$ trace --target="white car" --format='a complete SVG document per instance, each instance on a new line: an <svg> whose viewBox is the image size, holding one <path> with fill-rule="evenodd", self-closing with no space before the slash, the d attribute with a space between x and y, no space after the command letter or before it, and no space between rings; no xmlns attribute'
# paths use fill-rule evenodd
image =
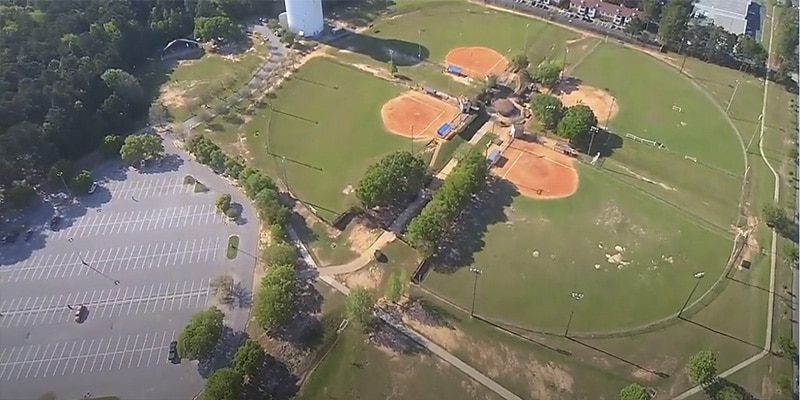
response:
<svg viewBox="0 0 800 400"><path fill-rule="evenodd" d="M97 187L97 183L95 182L94 181L88 190L87 194L93 194L95 191Z"/></svg>

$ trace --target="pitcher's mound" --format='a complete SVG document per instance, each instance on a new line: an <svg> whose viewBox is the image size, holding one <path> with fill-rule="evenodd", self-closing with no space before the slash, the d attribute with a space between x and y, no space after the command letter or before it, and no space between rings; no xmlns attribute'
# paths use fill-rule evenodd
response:
<svg viewBox="0 0 800 400"><path fill-rule="evenodd" d="M461 68L464 74L472 78L483 79L488 75L497 75L503 72L508 66L508 60L501 54L494 50L483 47L459 47L448 52L445 58L446 65L454 65Z"/></svg>
<svg viewBox="0 0 800 400"><path fill-rule="evenodd" d="M570 80L560 83L553 88L553 94L557 96L566 107L582 104L591 108L598 120L600 125L606 125L608 120L614 117L619 110L619 106L612 95L607 91L590 86L581 84L577 84Z"/></svg>
<svg viewBox="0 0 800 400"><path fill-rule="evenodd" d="M435 137L438 129L444 124L453 120L459 113L459 109L454 105L444 101L416 91L408 91L390 100L384 104L381 110L381 115L385 128L392 133L407 137L420 138L428 138Z"/></svg>

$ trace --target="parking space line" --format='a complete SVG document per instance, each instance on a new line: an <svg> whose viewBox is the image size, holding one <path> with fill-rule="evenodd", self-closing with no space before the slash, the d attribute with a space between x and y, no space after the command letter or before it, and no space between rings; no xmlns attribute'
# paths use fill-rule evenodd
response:
<svg viewBox="0 0 800 400"><path fill-rule="evenodd" d="M83 374L86 365L88 361L89 357L85 357L84 360L84 362L81 369L80 374ZM94 344L94 340L93 338L88 348L89 350L89 354L91 354L91 349Z"/></svg>
<svg viewBox="0 0 800 400"><path fill-rule="evenodd" d="M85 344L86 340L85 339L81 341L81 344L79 349L78 354L83 354L83 348ZM78 363L78 362L77 358L70 373L70 375L74 374L76 368Z"/></svg>
<svg viewBox="0 0 800 400"><path fill-rule="evenodd" d="M69 361L71 360L66 360L64 368L62 371L61 375L63 376L65 374L67 367L68 369ZM68 355L72 355L73 352L76 345L77 345L77 341L76 341L74 342L73 342L72 346ZM57 368L58 364L58 362L56 365Z"/></svg>
<svg viewBox="0 0 800 400"><path fill-rule="evenodd" d="M92 364L90 368L90 373L93 372L94 368L96 362L98 357L96 356L92 358ZM101 338L99 344L98 342L98 346L97 350L99 351L102 346L102 341L103 343L104 338ZM98 354L100 353L95 353Z"/></svg>
<svg viewBox="0 0 800 400"><path fill-rule="evenodd" d="M24 378L26 378L27 379L35 363L36 362L31 362L29 367L28 370L27 370ZM37 345L36 352L32 358L34 360L36 360L38 356L39 352L41 348L41 345Z"/></svg>
<svg viewBox="0 0 800 400"><path fill-rule="evenodd" d="M139 358L137 364L137 368L139 368L140 367L143 355L143 352L140 352ZM146 335L143 341L143 344L147 343L147 339L149 335L149 333L146 333Z"/></svg>
<svg viewBox="0 0 800 400"><path fill-rule="evenodd" d="M29 355L33 349L33 345L29 346L28 350L25 354L24 358L22 359L27 359ZM18 379L21 373L23 368L19 368L16 376L15 379ZM11 374L13 374L13 370L12 368L12 373L9 374L9 381L10 379Z"/></svg>
<svg viewBox="0 0 800 400"><path fill-rule="evenodd" d="M58 350L58 343L54 344L53 352L47 357L48 361L42 376L45 377L47 376L47 373L54 358L55 357L53 357ZM66 347L66 344L63 346ZM37 372L38 374L38 369Z"/></svg>

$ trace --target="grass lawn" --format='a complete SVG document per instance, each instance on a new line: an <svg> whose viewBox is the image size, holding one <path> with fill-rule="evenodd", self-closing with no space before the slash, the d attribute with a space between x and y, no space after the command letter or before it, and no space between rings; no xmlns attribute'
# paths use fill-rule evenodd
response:
<svg viewBox="0 0 800 400"><path fill-rule="evenodd" d="M237 91L247 83L255 71L268 56L266 44L258 36L254 36L252 47L243 53L230 56L207 53L199 59L174 62L153 61L139 76L144 86L156 97L160 95L160 100L168 109L173 120L177 122L187 119L197 112L202 104L213 106Z"/></svg>
<svg viewBox="0 0 800 400"><path fill-rule="evenodd" d="M455 95L475 93L475 88L461 84L442 73L442 67L446 54L455 47L470 46L481 46L494 49L509 58L525 50L532 64L537 65L547 58L562 60L568 46L567 65L576 62L591 50L597 40L589 38L582 39L580 34L540 21L489 9L461 1L442 1L420 4L416 1L408 2L399 1L394 17L377 21L374 26L361 35L356 35L336 45L343 50L334 54L350 62L366 63L383 67L390 58L389 49L413 57L422 56L424 63L398 61L399 73L406 76L423 85L435 87ZM474 29L479 26L489 29Z"/></svg>
<svg viewBox="0 0 800 400"><path fill-rule="evenodd" d="M617 330L643 324L677 312L696 282L692 275L698 271L705 271L707 278L701 281L698 292L703 293L720 274L730 251L730 239L725 235L711 231L692 219L675 212L673 208L606 176L601 172L588 167L579 167L580 187L574 196L559 201L534 201L518 196L510 189L501 187L495 190L492 199L478 210L468 209L476 218L463 228L470 233L457 243L458 254L429 273L423 284L462 305L470 305L474 277L464 266L475 265L483 270L478 283L476 312L488 317L555 332L563 332L571 309L582 316L572 321L572 332ZM615 245L623 248L622 259L630 265L618 266L607 261L606 255L616 255ZM572 292L584 292L585 300L577 301L571 297Z"/></svg>
<svg viewBox="0 0 800 400"><path fill-rule="evenodd" d="M496 395L437 358L424 352L397 353L385 348L380 348L367 342L367 337L355 327L348 327L340 336L335 346L314 372L304 386L298 399L390 399L498 399Z"/></svg>
<svg viewBox="0 0 800 400"><path fill-rule="evenodd" d="M720 110L698 89L671 67L637 51L614 44L602 44L573 73L586 84L608 90L618 99L619 113L611 121L611 128L619 136L608 141L612 162L603 165L624 176L641 175L659 183L650 184L634 178L656 195L699 217L727 230L730 224L735 223L744 167L742 147L734 129L725 119ZM664 143L668 150L659 149L624 138L627 133ZM698 164L684 159L686 155L697 158ZM673 104L682 108L681 112L672 111Z"/></svg>
<svg viewBox="0 0 800 400"><path fill-rule="evenodd" d="M315 208L322 217L331 220L355 202L353 190L367 168L385 155L408 146L408 140L384 131L379 109L385 102L401 93L401 88L363 72L328 59L318 58L310 61L285 82L269 106L246 118L242 125L229 123L220 118L211 122L211 137L227 149L243 154L254 165L265 170L275 178L286 179L292 192L309 205Z"/></svg>

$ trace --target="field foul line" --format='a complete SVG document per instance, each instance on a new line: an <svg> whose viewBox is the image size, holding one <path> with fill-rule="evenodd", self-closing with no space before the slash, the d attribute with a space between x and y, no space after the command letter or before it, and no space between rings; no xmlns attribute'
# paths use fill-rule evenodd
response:
<svg viewBox="0 0 800 400"><path fill-rule="evenodd" d="M523 152L520 152L516 159L515 159L506 171L502 176L502 177L500 178L505 179L508 174L511 171L518 161L524 154Z"/></svg>

